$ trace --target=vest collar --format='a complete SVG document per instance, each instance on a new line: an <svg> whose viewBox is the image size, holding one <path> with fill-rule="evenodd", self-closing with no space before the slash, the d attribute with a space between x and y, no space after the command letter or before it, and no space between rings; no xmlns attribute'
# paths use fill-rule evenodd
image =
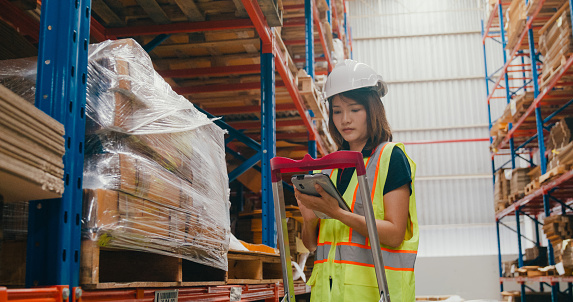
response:
<svg viewBox="0 0 573 302"><path fill-rule="evenodd" d="M366 146L368 146L370 143L371 142L369 138L364 148L363 148L361 152L363 156L363 158L371 157L373 154L375 150L376 149L368 149ZM343 141L342 147L341 150L350 150L349 144L347 141Z"/></svg>

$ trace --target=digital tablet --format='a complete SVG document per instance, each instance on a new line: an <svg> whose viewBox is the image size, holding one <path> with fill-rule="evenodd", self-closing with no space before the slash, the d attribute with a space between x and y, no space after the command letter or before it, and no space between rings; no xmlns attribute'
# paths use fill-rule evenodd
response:
<svg viewBox="0 0 573 302"><path fill-rule="evenodd" d="M294 175L291 179L294 187L302 193L314 196L320 197L320 194L316 190L314 186L315 184L319 184L324 190L338 201L339 207L347 211L351 212L350 208L349 208L344 200L332 182L329 176L320 172L315 174L306 174ZM323 219L330 219L332 218L323 213L318 211L314 211L317 217Z"/></svg>

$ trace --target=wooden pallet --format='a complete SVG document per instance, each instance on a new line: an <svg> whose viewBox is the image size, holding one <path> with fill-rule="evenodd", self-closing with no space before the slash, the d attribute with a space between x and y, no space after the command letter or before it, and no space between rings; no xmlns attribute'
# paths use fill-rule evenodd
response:
<svg viewBox="0 0 573 302"><path fill-rule="evenodd" d="M80 284L87 289L104 289L119 288L152 287L193 286L218 285L224 285L226 280L226 272L218 269L179 258L150 253L126 250L110 250L99 247L95 241L86 240L82 242L80 262Z"/></svg>
<svg viewBox="0 0 573 302"><path fill-rule="evenodd" d="M508 197L509 201L510 204L515 202L519 200L525 196L525 192L524 191L520 191L509 195Z"/></svg>
<svg viewBox="0 0 573 302"><path fill-rule="evenodd" d="M299 91L307 108L313 110L315 118L320 119L324 119L328 118L328 110L321 94L316 88L314 84L314 79L308 75L302 69L297 73L297 77L298 87Z"/></svg>
<svg viewBox="0 0 573 302"><path fill-rule="evenodd" d="M548 67L548 68L543 70L543 73L540 78L541 83L540 87L543 88L547 87L549 84L554 78L556 76L561 72L563 67L571 54L573 54L573 53L569 52L562 54L559 55L559 64L552 67ZM569 80L571 78L568 76L564 76L560 79L563 81Z"/></svg>
<svg viewBox="0 0 573 302"><path fill-rule="evenodd" d="M232 251L228 254L229 266L229 270L227 276L227 284L250 284L273 283L282 281L282 271L281 260L278 255L261 253Z"/></svg>
<svg viewBox="0 0 573 302"><path fill-rule="evenodd" d="M550 170L544 174L539 177L539 183L541 184L546 182L556 177L557 176L561 175L570 170L571 166L570 164L566 165L560 165Z"/></svg>
<svg viewBox="0 0 573 302"><path fill-rule="evenodd" d="M539 179L535 179L529 183L525 188L525 195L527 195L531 194L538 189L539 189L540 186Z"/></svg>
<svg viewBox="0 0 573 302"><path fill-rule="evenodd" d="M101 289L147 287L199 286L233 284L255 284L274 283L282 281L282 269L279 255L259 252L249 252L229 251L228 255L229 267L228 272L205 265L175 257L144 252L125 250L112 250L99 247L95 241L86 240L82 242L80 262L80 284L87 289Z"/></svg>
<svg viewBox="0 0 573 302"><path fill-rule="evenodd" d="M510 204L508 200L503 200L495 203L495 212L497 213L503 210L509 206Z"/></svg>

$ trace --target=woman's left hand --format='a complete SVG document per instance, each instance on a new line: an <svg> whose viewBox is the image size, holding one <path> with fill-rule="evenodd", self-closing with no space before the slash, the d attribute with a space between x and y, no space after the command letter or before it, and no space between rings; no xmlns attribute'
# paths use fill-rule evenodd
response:
<svg viewBox="0 0 573 302"><path fill-rule="evenodd" d="M336 199L326 192L319 184L315 184L315 188L317 192L322 196L318 197L302 193L295 188L295 195L296 199L300 201L304 206L310 209L322 212L332 218L336 218L338 211L341 210Z"/></svg>

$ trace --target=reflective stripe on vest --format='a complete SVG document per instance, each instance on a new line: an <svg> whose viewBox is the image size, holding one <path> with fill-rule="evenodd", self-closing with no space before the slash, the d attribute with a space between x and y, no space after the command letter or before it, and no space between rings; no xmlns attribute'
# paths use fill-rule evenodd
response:
<svg viewBox="0 0 573 302"><path fill-rule="evenodd" d="M322 243L318 245L316 250L315 253L315 259L314 263L320 263L324 262L328 259L328 255L331 247L331 245L327 243Z"/></svg>
<svg viewBox="0 0 573 302"><path fill-rule="evenodd" d="M352 245L348 245L343 243L339 243L336 248L335 259L334 263L343 263L374 267L372 253L369 246L363 246L363 247ZM385 268L387 269L394 270L413 271L416 258L417 255L415 251L395 251L382 249L382 254Z"/></svg>
<svg viewBox="0 0 573 302"><path fill-rule="evenodd" d="M342 242L336 243L335 259L334 263L342 263L374 267L372 253L367 238L350 227L349 242ZM413 271L417 253L416 251L393 250L381 248L384 264L386 269L402 271ZM373 155L369 157L366 163L366 176L368 185L371 191L370 201L374 199L374 195L378 173L382 152L387 144L380 144L377 148ZM364 216L364 211L363 200L357 186L354 193L351 208L354 213ZM320 243L317 249L317 256L320 247L320 253L322 257L319 263L327 260L331 245ZM332 177L333 170L329 169L321 172Z"/></svg>

